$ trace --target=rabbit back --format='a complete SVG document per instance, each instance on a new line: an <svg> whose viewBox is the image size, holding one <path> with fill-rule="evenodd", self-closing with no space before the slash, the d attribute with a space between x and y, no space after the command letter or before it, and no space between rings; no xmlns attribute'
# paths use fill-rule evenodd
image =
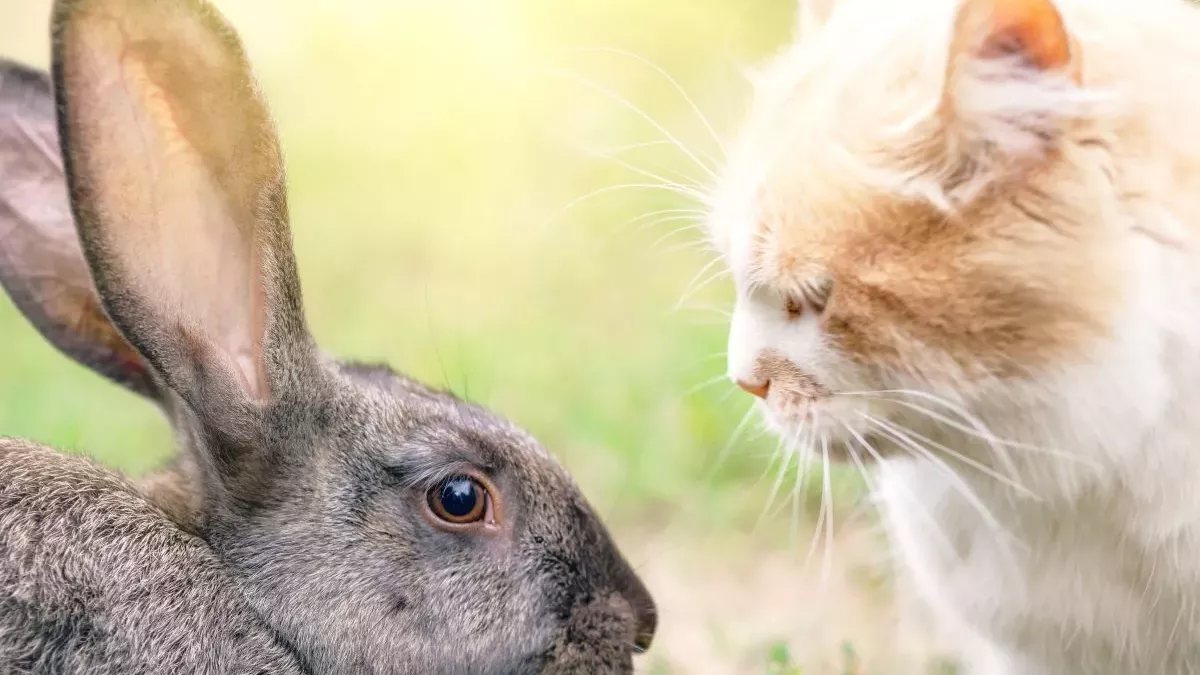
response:
<svg viewBox="0 0 1200 675"><path fill-rule="evenodd" d="M183 673L244 675L307 673L294 655L252 611L226 575L211 549L201 540L178 527L122 477L82 457L63 454L46 447L19 440L0 440L0 661L8 673L123 675Z"/></svg>

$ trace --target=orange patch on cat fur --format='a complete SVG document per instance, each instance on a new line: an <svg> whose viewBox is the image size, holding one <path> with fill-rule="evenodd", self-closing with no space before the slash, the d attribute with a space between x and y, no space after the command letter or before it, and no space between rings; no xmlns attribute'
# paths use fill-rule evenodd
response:
<svg viewBox="0 0 1200 675"><path fill-rule="evenodd" d="M849 219L818 223L769 240L760 272L773 287L793 288L818 265L833 280L831 297L821 317L824 332L835 349L858 363L891 366L911 365L929 361L930 351L950 358L960 369L998 376L1014 375L1054 363L1076 352L1082 345L1103 335L1120 297L1115 281L1093 262L1108 258L1119 269L1120 248L1100 231L1090 232L1088 190L1067 189L1062 200L1047 201L1044 209L1078 213L1079 217L1064 221L1032 210L1020 191L1000 193L952 219L926 204L900 203ZM890 196L876 195L876 204Z"/></svg>
<svg viewBox="0 0 1200 675"><path fill-rule="evenodd" d="M751 239L746 273L753 282L788 294L816 273L832 278L832 294L820 320L830 348L861 365L913 368L928 362L928 376L1017 376L1073 359L1108 334L1125 294L1120 275L1127 254L1122 205L1117 202L1102 129L1067 106L1071 92L1061 78L1045 88L1006 89L1005 67L1026 69L1013 82L1081 58L1049 0L967 0L962 12L995 7L983 32L951 49L970 49L950 58L965 63L990 60L978 82L971 67L949 77L926 57L929 40L901 36L888 46L889 62L869 65L871 72L839 71L830 46L853 40L849 19L815 38L810 62L798 67L804 49L786 56L777 77L787 82L788 107L763 116L746 137L762 156L776 158L757 188L751 217L734 236ZM995 116L960 120L936 114L909 125L919 107L947 98L966 114ZM1016 32L1025 61L1007 62L986 51L994 40ZM922 91L928 95L904 110L897 92ZM1037 96L1045 96L1049 109L1039 109ZM950 29L965 29L961 15ZM1070 123L1056 124L1059 114L1070 118Z"/></svg>

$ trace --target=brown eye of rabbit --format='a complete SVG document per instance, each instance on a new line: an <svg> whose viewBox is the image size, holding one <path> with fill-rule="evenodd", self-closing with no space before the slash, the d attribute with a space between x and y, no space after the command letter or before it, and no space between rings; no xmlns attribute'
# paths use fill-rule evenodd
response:
<svg viewBox="0 0 1200 675"><path fill-rule="evenodd" d="M480 521L485 517L487 510L488 493L485 487L469 476L456 476L440 483L428 492L429 505L435 516L445 522L457 525L464 525Z"/></svg>

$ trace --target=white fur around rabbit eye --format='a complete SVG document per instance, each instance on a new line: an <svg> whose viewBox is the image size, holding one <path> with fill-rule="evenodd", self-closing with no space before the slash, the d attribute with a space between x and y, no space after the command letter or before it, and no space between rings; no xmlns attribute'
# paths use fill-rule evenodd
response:
<svg viewBox="0 0 1200 675"><path fill-rule="evenodd" d="M465 527L491 524L495 522L495 513L492 494L486 481L474 476L463 474L459 474L440 481L428 490L426 497L427 504L435 525L457 531Z"/></svg>

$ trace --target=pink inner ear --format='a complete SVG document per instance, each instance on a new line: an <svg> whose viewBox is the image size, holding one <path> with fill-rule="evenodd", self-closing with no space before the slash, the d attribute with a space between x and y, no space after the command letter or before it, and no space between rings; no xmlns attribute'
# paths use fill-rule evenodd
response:
<svg viewBox="0 0 1200 675"><path fill-rule="evenodd" d="M69 92L77 104L70 107L76 170L86 182L99 221L93 224L122 270L123 281L163 319L209 347L203 352L221 360L251 398L262 400L270 396L263 355L265 300L257 233L264 170L260 132L252 127L265 116L255 107L254 93L239 87L246 78L209 44L207 58L198 58L188 45L163 44L152 38L130 42L121 20L94 17L71 27L77 32L67 59Z"/></svg>
<svg viewBox="0 0 1200 675"><path fill-rule="evenodd" d="M1072 42L1061 16L1051 0L968 0L961 9L958 30L975 32L975 39L967 42L978 44L976 55L983 58L994 58L1008 56L1020 56L1037 68L1044 70L1065 69L1072 63Z"/></svg>

